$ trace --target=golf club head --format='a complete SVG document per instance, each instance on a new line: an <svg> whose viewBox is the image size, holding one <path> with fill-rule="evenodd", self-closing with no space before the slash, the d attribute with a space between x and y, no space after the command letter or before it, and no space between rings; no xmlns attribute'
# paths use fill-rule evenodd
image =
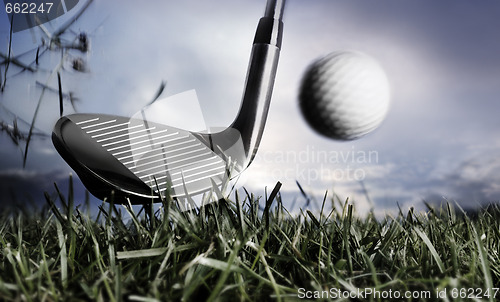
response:
<svg viewBox="0 0 500 302"><path fill-rule="evenodd" d="M271 98L278 62L282 37L282 18L285 0L268 0L264 17L260 19L254 39L242 101L237 117L229 127L217 133L204 133L187 131L163 124L151 122L144 118L134 118L95 114L74 114L60 118L54 128L52 136L53 144L64 159L73 168L89 191L95 196L101 199L110 198L113 191L114 203L126 203L128 198L132 204L159 202L162 196L182 197L201 193L222 185L239 174L250 165L257 151L263 133Z"/></svg>
<svg viewBox="0 0 500 302"><path fill-rule="evenodd" d="M89 191L98 198L103 199L110 196L110 192L114 191L116 201L128 196L133 203L143 203L147 201L158 201L160 195L178 197L205 192L215 185L219 186L244 170L244 153L241 138L236 130L232 131L232 136L225 132L224 141L220 140L222 136L214 137L210 134L196 133L144 120L108 115L86 114L73 114L60 119L53 130L52 140L57 150L79 176Z"/></svg>

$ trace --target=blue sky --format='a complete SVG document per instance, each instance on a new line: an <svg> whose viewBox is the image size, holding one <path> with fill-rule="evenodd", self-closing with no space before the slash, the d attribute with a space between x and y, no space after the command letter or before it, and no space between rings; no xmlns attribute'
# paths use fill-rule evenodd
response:
<svg viewBox="0 0 500 302"><path fill-rule="evenodd" d="M500 25L500 3L496 1L421 0L417 1L378 0L374 1L289 0L286 8L283 48L266 129L256 160L239 182L252 191L261 192L266 186L270 190L278 180L283 182L282 192L292 200L297 193L296 180L311 194L321 199L326 190L348 197L365 210L370 206L360 184L361 179L377 211L394 210L397 206L422 208L422 201L439 202L444 200L457 201L467 207L500 200L500 118L500 40L497 36ZM239 107L255 26L264 9L265 1L156 1L139 4L135 1L96 1L64 37L71 41L79 31L87 32L91 41L91 51L87 53L73 52L63 61L65 68L61 73L64 90L73 92L79 99L76 105L77 112L96 112L131 116L150 100L162 81L168 82L162 98L195 88L205 123L211 127L226 126L232 121ZM378 130L357 141L339 142L320 137L307 126L298 109L297 96L302 74L312 61L331 52L344 50L361 51L376 59L385 70L391 83L392 101L388 117ZM0 174L2 194L11 191L20 196L30 191L52 190L52 181L65 186L71 169L59 158L49 139L37 139L31 148L26 169L22 169L22 157L18 149L3 132L0 136ZM42 69L35 74L22 73L18 76L15 66L9 69L7 85L0 102L23 119L30 121L41 92L35 80L57 87L56 78L49 73L61 60L61 51L52 51L43 56ZM58 115L58 96L47 91L42 100L43 108L35 125L48 134ZM18 54L37 47L44 36L40 29L13 34L13 51ZM171 104L169 115L185 117L179 126L192 127L199 124L199 115L193 115L190 107ZM5 13L0 13L0 52L6 53L8 38L8 23ZM88 69L85 73L71 71L71 58L83 58ZM69 14L46 25L48 30L55 30ZM33 51L21 58L27 63L35 57ZM1 118L8 123L9 115L2 111Z"/></svg>

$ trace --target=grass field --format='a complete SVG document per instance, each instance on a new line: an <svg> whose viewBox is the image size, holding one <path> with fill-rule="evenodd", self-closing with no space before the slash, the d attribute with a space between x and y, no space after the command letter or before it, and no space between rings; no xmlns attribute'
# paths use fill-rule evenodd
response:
<svg viewBox="0 0 500 302"><path fill-rule="evenodd" d="M339 296L357 296L350 301L497 301L500 297L496 290L500 283L500 208L495 206L480 210L471 218L458 207L448 204L424 213L401 213L397 216L375 219L373 214L360 218L349 202L331 198L324 198L324 208L334 208L331 212L312 213L306 210L299 215L291 215L283 206L277 189L261 199L261 204L266 204L264 211L259 211L258 198L250 194L231 194L231 200L223 198L196 211L182 212L175 201L165 200L160 208L151 215L143 215L147 208L134 212L132 207L103 203L98 216L91 218L86 209L75 207L70 184L69 196L54 198L46 195L47 207L39 210L4 210L0 217L0 298L5 301L179 301L286 301L318 297L342 301L350 300Z"/></svg>

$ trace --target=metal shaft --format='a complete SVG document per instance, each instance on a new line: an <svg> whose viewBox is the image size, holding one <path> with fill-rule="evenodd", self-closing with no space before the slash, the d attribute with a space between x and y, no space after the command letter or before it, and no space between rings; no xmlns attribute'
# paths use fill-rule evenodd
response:
<svg viewBox="0 0 500 302"><path fill-rule="evenodd" d="M282 21L285 4L285 0L268 0L267 3L265 12L264 17L270 17L274 19L281 20Z"/></svg>

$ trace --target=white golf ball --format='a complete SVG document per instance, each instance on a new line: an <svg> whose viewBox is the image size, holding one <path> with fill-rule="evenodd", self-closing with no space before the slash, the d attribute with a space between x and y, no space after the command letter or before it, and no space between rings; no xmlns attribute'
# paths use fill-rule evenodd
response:
<svg viewBox="0 0 500 302"><path fill-rule="evenodd" d="M364 54L356 52L334 52L316 61L307 69L302 80L299 97L299 102L302 113L309 125L320 134L337 140L351 140L359 138L374 130L382 123L389 109L390 97L390 86L386 75L382 68L375 60Z"/></svg>

